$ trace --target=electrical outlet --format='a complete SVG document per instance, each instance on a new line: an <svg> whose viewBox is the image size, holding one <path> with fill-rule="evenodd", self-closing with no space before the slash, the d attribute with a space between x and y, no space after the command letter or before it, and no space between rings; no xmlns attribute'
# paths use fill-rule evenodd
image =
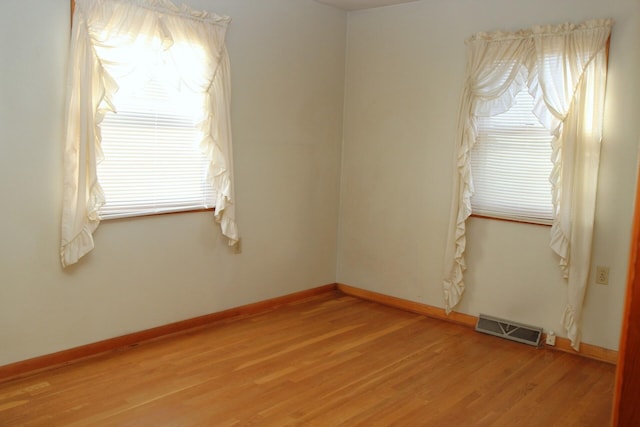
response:
<svg viewBox="0 0 640 427"><path fill-rule="evenodd" d="M598 284L604 285L608 285L609 277L609 267L605 266L597 266L596 269L596 277L595 282Z"/></svg>
<svg viewBox="0 0 640 427"><path fill-rule="evenodd" d="M546 335L546 345L553 346L555 346L556 342L556 336L554 332L553 331L549 331Z"/></svg>

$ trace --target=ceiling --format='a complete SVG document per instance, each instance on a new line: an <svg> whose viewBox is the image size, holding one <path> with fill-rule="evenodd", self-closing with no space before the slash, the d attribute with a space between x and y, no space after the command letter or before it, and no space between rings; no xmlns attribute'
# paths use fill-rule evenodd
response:
<svg viewBox="0 0 640 427"><path fill-rule="evenodd" d="M330 5L346 10L352 10L365 9L386 6L403 3L407 3L412 2L418 0L315 0L318 2Z"/></svg>

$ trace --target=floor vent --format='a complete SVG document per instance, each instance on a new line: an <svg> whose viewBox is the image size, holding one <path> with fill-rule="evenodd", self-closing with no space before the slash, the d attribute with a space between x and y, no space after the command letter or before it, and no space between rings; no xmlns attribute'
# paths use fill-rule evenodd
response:
<svg viewBox="0 0 640 427"><path fill-rule="evenodd" d="M539 346L542 334L542 328L534 327L496 318L480 314L476 327L476 331L496 336L518 342L534 346Z"/></svg>

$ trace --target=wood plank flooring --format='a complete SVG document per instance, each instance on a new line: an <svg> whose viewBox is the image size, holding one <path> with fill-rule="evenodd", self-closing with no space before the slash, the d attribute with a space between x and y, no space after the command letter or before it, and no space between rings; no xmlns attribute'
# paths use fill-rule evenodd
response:
<svg viewBox="0 0 640 427"><path fill-rule="evenodd" d="M0 426L390 426L607 426L610 419L615 366L564 353L539 349L478 333L463 327L346 296L336 290L258 315L217 323L202 329L9 382L0 385Z"/></svg>

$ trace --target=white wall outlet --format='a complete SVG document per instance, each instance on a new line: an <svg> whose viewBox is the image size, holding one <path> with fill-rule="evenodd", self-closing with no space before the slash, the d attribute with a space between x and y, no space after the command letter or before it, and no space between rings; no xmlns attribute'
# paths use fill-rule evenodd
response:
<svg viewBox="0 0 640 427"><path fill-rule="evenodd" d="M596 277L595 282L598 284L604 285L608 285L609 277L609 267L607 266L597 266L596 269Z"/></svg>
<svg viewBox="0 0 640 427"><path fill-rule="evenodd" d="M553 331L549 331L546 335L546 339L545 341L546 345L553 346L555 346L556 342L556 336L554 332Z"/></svg>

